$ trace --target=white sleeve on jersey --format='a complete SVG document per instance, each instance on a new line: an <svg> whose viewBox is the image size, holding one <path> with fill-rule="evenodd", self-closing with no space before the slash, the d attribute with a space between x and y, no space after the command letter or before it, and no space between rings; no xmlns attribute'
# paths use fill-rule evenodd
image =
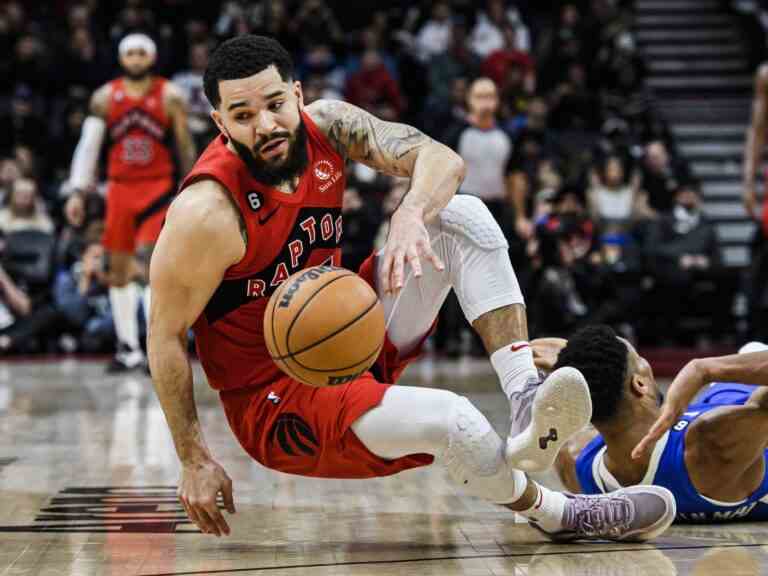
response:
<svg viewBox="0 0 768 576"><path fill-rule="evenodd" d="M81 136L73 155L70 174L70 187L75 190L89 188L93 183L100 152L106 129L106 123L102 118L95 116L88 116L85 120L82 127Z"/></svg>

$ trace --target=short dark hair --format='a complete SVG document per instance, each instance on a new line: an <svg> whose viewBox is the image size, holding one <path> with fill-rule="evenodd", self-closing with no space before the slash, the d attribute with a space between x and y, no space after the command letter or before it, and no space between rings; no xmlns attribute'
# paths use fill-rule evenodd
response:
<svg viewBox="0 0 768 576"><path fill-rule="evenodd" d="M618 339L616 333L607 325L591 325L580 329L569 339L567 344L560 352L555 368L570 366L579 370L584 376L588 385L593 406L592 422L596 424L609 423L617 416L624 393L624 387L629 367L628 349L625 343Z"/></svg>
<svg viewBox="0 0 768 576"><path fill-rule="evenodd" d="M258 73L272 65L276 67L284 82L293 78L293 62L291 56L279 42L270 37L255 35L244 35L232 38L219 45L210 56L208 65L204 74L204 93L213 107L217 108L220 103L219 82L223 80L228 80L244 78Z"/></svg>

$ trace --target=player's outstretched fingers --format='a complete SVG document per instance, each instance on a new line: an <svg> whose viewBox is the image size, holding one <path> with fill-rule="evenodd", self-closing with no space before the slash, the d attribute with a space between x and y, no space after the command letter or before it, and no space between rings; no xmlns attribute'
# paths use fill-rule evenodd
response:
<svg viewBox="0 0 768 576"><path fill-rule="evenodd" d="M425 243L423 250L423 256L434 266L436 270L440 271L444 271L445 265L439 257L434 251L430 243Z"/></svg>
<svg viewBox="0 0 768 576"><path fill-rule="evenodd" d="M414 245L408 249L406 260L410 266L413 271L414 277L419 278L422 274L422 269L419 255L418 251Z"/></svg>
<svg viewBox="0 0 768 576"><path fill-rule="evenodd" d="M675 411L665 409L646 434L633 450L631 455L633 459L641 459L646 453L673 425L677 417Z"/></svg>
<svg viewBox="0 0 768 576"><path fill-rule="evenodd" d="M404 282L405 252L401 249L396 249L393 255L390 289L396 294L402 287Z"/></svg>
<svg viewBox="0 0 768 576"><path fill-rule="evenodd" d="M185 496L180 495L179 499L185 511L191 522L200 529L204 531L204 528L200 520L193 507L190 506Z"/></svg>
<svg viewBox="0 0 768 576"><path fill-rule="evenodd" d="M213 501L207 501L204 506L205 511L213 523L214 524L215 534L218 536L225 535L229 535L230 531L229 527L218 506L216 499L214 497Z"/></svg>
<svg viewBox="0 0 768 576"><path fill-rule="evenodd" d="M384 294L391 292L390 273L391 275L393 256L389 251L385 250L382 256L383 260L380 273L379 283Z"/></svg>
<svg viewBox="0 0 768 576"><path fill-rule="evenodd" d="M236 513L233 496L233 485L231 479L227 478L222 488L222 494L225 506L227 510L231 515Z"/></svg>
<svg viewBox="0 0 768 576"><path fill-rule="evenodd" d="M202 501L190 498L188 501L190 509L192 509L198 520L198 525L204 533L214 534L218 535L215 522L211 519L206 511L205 507L202 503Z"/></svg>

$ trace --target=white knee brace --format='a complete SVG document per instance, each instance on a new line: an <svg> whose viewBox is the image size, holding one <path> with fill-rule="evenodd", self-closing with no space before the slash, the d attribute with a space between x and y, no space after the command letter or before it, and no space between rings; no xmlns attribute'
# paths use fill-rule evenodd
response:
<svg viewBox="0 0 768 576"><path fill-rule="evenodd" d="M455 396L448 438L448 444L440 458L453 482L469 494L498 503L510 503L518 500L526 489L527 480L523 472L509 468L504 459L503 442L487 420L465 397Z"/></svg>
<svg viewBox="0 0 768 576"><path fill-rule="evenodd" d="M450 281L465 315L470 323L491 310L514 304L524 305L524 299L508 255L508 243L499 226L483 202L476 197L457 194L439 214L439 219L430 230L430 236L438 241L433 243L433 247L444 262L450 275Z"/></svg>
<svg viewBox="0 0 768 576"><path fill-rule="evenodd" d="M458 238L463 238L470 241L478 247L487 250L493 250L499 248L508 248L508 244L501 229L484 203L477 197L462 194L455 196L439 214L441 230Z"/></svg>

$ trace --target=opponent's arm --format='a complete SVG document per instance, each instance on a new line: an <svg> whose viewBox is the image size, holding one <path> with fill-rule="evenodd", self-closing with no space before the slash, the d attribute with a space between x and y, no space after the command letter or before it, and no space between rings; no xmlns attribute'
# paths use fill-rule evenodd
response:
<svg viewBox="0 0 768 576"><path fill-rule="evenodd" d="M686 433L685 461L692 481L699 492L708 497L723 501L737 501L747 497L759 487L765 476L765 449L768 442L768 388L758 388L744 405L723 407L706 412L697 418L690 426Z"/></svg>
<svg viewBox="0 0 768 576"><path fill-rule="evenodd" d="M677 375L670 386L659 417L647 434L633 451L633 458L638 458L664 434L677 420L696 395L703 387L712 382L737 382L762 386L768 386L768 352L754 352L746 354L742 354L691 360Z"/></svg>
<svg viewBox="0 0 768 576"><path fill-rule="evenodd" d="M81 130L81 135L73 155L70 171L70 185L76 192L90 189L94 183L96 168L106 130L106 119L109 97L111 89L109 83L96 90L91 97L88 116L84 120Z"/></svg>
<svg viewBox="0 0 768 576"><path fill-rule="evenodd" d="M180 89L174 84L169 82L165 84L164 96L168 113L171 119L180 164L179 171L182 175L186 175L191 169L194 164L197 153L195 145L190 133L188 123L188 113L186 100Z"/></svg>
<svg viewBox="0 0 768 576"><path fill-rule="evenodd" d="M167 214L166 221L154 251L150 268L150 282L153 294L148 339L149 361L154 385L168 424L182 468L179 497L191 519L204 531L218 535L229 533L229 528L215 503L220 490L230 513L234 513L231 482L225 472L213 459L205 442L195 406L191 368L186 351L188 330L199 316L222 279L227 268L241 259L244 252L244 244L239 233L239 221L234 209L218 184L210 180L204 180L192 185L174 201Z"/></svg>
<svg viewBox="0 0 768 576"><path fill-rule="evenodd" d="M405 261L411 265L417 278L421 275L420 257L426 257L439 271L445 267L432 250L424 223L436 217L439 211L444 208L455 194L465 174L465 166L460 156L446 146L430 138L415 128L404 124L384 121L353 105L341 101L319 100L308 106L306 110L342 156L365 164L386 174L411 178L409 191L392 217L382 268L382 279L385 291L396 291L403 287Z"/></svg>
<svg viewBox="0 0 768 576"><path fill-rule="evenodd" d="M756 199L755 178L764 150L766 130L768 129L768 65L762 65L756 73L754 83L754 93L752 105L752 119L747 131L743 172L743 198L746 211L749 216L757 220L759 216Z"/></svg>

